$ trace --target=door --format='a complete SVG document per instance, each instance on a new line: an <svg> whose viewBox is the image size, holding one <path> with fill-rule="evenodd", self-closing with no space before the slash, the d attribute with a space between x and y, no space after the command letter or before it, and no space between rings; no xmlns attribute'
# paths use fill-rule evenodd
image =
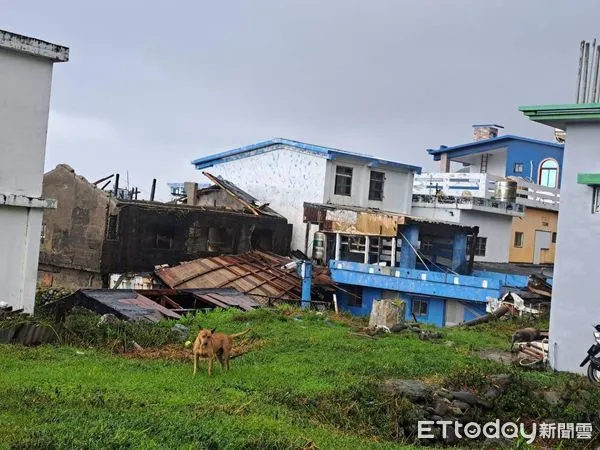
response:
<svg viewBox="0 0 600 450"><path fill-rule="evenodd" d="M536 230L535 234L534 249L534 257L533 264L539 264L545 262L543 255L550 247L552 239L552 233L547 231Z"/></svg>
<svg viewBox="0 0 600 450"><path fill-rule="evenodd" d="M462 303L455 300L446 300L445 322L445 326L450 326L459 324L463 322L465 317L464 306Z"/></svg>

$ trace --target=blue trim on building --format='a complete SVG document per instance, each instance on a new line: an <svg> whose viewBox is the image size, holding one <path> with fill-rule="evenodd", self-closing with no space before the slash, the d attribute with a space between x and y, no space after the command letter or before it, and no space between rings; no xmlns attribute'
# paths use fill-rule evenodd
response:
<svg viewBox="0 0 600 450"><path fill-rule="evenodd" d="M250 156L250 152L261 153L269 151L269 147L276 145L285 145L303 151L320 155L333 160L339 157L359 160L367 163L375 167L382 165L417 173L421 174L421 167L404 164L398 162L376 158L368 155L351 152L343 150L320 146L282 138L277 138L241 147L231 150L199 158L191 162L198 169L203 169L218 164Z"/></svg>
<svg viewBox="0 0 600 450"><path fill-rule="evenodd" d="M431 155L439 155L443 153L453 153L459 150L466 149L471 151L460 156L479 153L504 146L506 145L497 145L515 141L536 144L555 148L564 149L564 144L560 144L548 141L539 140L513 135L502 135L497 137L483 140L475 141L454 146L443 146L438 149L427 149L427 152ZM459 156L457 153L452 156ZM439 157L434 160L439 160Z"/></svg>
<svg viewBox="0 0 600 450"><path fill-rule="evenodd" d="M484 278L462 275L455 275L447 273L386 267L349 262L331 260L330 265L332 279L337 283L367 287L371 287L413 294L439 297L479 302L486 302L486 297L500 298L501 290L501 284L496 278Z"/></svg>

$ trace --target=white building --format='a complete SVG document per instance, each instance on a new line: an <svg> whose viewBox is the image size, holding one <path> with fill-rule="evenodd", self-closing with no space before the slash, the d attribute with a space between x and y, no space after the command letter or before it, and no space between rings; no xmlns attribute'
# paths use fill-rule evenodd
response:
<svg viewBox="0 0 600 450"><path fill-rule="evenodd" d="M307 252L311 250L312 236L317 227L310 229L303 222L303 202L320 203L330 203L340 205L367 207L408 214L411 210L413 178L415 173L420 173L420 168L374 157L285 139L271 140L200 158L192 162L198 170L209 168L211 174L223 176L262 201L269 202L270 206L288 219L293 225L292 250L298 249Z"/></svg>
<svg viewBox="0 0 600 450"><path fill-rule="evenodd" d="M554 258L554 238L556 234L556 221L560 196L559 192L563 145L510 135L498 135L499 125L474 125L474 141L451 147L443 146L427 152L441 163L441 172L421 174L415 177L412 214L467 226L479 226L479 233L475 243L475 261L487 262L552 263ZM497 182L508 177L517 182L516 198L508 202L499 201L495 191ZM462 167L453 171L452 164Z"/></svg>
<svg viewBox="0 0 600 450"><path fill-rule="evenodd" d="M69 54L68 48L31 38L0 30L0 231L0 247L2 254L0 261L0 302L5 302L14 309L21 309L29 313L33 312L34 304L39 250L42 227L43 208L55 208L55 201L41 198L53 63L67 61Z"/></svg>
<svg viewBox="0 0 600 450"><path fill-rule="evenodd" d="M537 122L566 131L565 156L563 166L561 195L562 199L558 225L559 230L554 271L549 345L551 366L558 371L582 372L587 369L578 367L592 342L593 325L600 323L600 304L598 284L598 263L600 259L600 162L598 147L600 140L600 105L596 103L563 105L529 106L519 108L530 118Z"/></svg>

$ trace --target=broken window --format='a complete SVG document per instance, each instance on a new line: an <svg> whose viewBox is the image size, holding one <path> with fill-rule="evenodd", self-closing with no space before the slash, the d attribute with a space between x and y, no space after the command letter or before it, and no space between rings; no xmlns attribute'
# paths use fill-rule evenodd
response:
<svg viewBox="0 0 600 450"><path fill-rule="evenodd" d="M412 313L416 316L427 316L428 314L428 302L423 300L413 300L412 303Z"/></svg>
<svg viewBox="0 0 600 450"><path fill-rule="evenodd" d="M155 237L154 248L161 249L172 249L173 239L173 234L166 232L161 232L157 232Z"/></svg>
<svg viewBox="0 0 600 450"><path fill-rule="evenodd" d="M593 189L593 198L592 213L595 214L600 214L600 186L594 186Z"/></svg>
<svg viewBox="0 0 600 450"><path fill-rule="evenodd" d="M524 168L524 167L523 163L515 163L514 166L514 172L517 173L522 173Z"/></svg>
<svg viewBox="0 0 600 450"><path fill-rule="evenodd" d="M350 167L340 166L336 166L336 174L335 179L334 194L336 195L351 196L352 181L353 169Z"/></svg>
<svg viewBox="0 0 600 450"><path fill-rule="evenodd" d="M252 249L262 250L267 251L272 251L273 247L273 230L264 230L260 229L253 232L251 238L251 243Z"/></svg>
<svg viewBox="0 0 600 450"><path fill-rule="evenodd" d="M370 174L369 197L368 195L369 200L379 201L383 201L383 191L385 176L384 172L371 171Z"/></svg>
<svg viewBox="0 0 600 450"><path fill-rule="evenodd" d="M520 248L524 247L523 246L524 235L523 232L515 232L514 241L514 247Z"/></svg>
<svg viewBox="0 0 600 450"><path fill-rule="evenodd" d="M118 215L111 215L108 217L107 232L107 240L118 240Z"/></svg>
<svg viewBox="0 0 600 450"><path fill-rule="evenodd" d="M343 286L347 292L348 300L348 306L358 307L362 307L362 287L354 285Z"/></svg>

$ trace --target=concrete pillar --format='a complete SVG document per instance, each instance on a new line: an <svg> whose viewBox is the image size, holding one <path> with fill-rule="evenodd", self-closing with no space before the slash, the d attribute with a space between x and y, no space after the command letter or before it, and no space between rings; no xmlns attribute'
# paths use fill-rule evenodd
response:
<svg viewBox="0 0 600 450"><path fill-rule="evenodd" d="M309 308L311 301L311 292L312 270L312 265L311 261L307 260L301 263L300 268L300 277L302 281L302 291L301 304L302 308Z"/></svg>
<svg viewBox="0 0 600 450"><path fill-rule="evenodd" d="M394 267L395 267L396 262L397 248L397 241L395 237L393 239L392 237L391 250L391 266Z"/></svg>
<svg viewBox="0 0 600 450"><path fill-rule="evenodd" d="M197 203L197 198L198 184L194 182L184 182L184 189L187 199L187 204L190 205L195 206Z"/></svg>
<svg viewBox="0 0 600 450"><path fill-rule="evenodd" d="M369 264L369 254L370 240L369 236L365 236L365 243L364 260L364 264Z"/></svg>
<svg viewBox="0 0 600 450"><path fill-rule="evenodd" d="M335 260L340 260L341 256L341 235L338 233L336 233L335 240Z"/></svg>
<svg viewBox="0 0 600 450"><path fill-rule="evenodd" d="M440 156L440 172L445 173L451 172L450 171L450 160L447 153L442 153Z"/></svg>
<svg viewBox="0 0 600 450"><path fill-rule="evenodd" d="M418 245L419 233L419 227L416 225L410 225L401 230L403 236L401 245L400 262L399 267L406 269L415 269L417 257L415 251Z"/></svg>
<svg viewBox="0 0 600 450"><path fill-rule="evenodd" d="M43 179L53 64L68 61L69 55L68 48L36 39L0 30L0 231L0 301L17 310L32 314L34 309L43 215L44 209L53 209L57 206L55 200L42 198Z"/></svg>
<svg viewBox="0 0 600 450"><path fill-rule="evenodd" d="M459 273L465 272L464 271L466 263L467 245L467 234L457 234L454 238L453 245L452 260L451 269Z"/></svg>

